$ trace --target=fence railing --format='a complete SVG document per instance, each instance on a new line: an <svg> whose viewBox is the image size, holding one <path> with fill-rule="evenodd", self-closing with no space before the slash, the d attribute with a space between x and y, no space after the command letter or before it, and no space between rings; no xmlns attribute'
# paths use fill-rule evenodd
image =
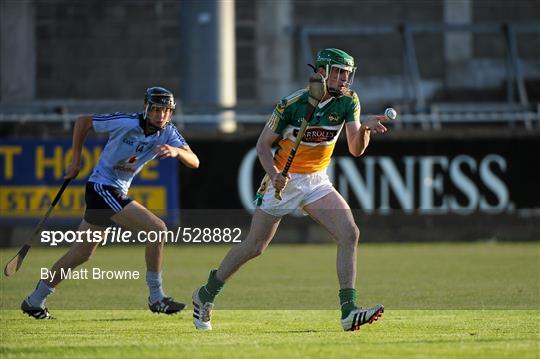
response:
<svg viewBox="0 0 540 359"><path fill-rule="evenodd" d="M443 125L456 124L478 123L482 124L497 123L520 124L528 129L540 128L540 103L535 111L519 111L517 107L513 109L509 108L504 111L496 106L491 107L481 104L470 104L466 107L463 103L460 108L452 104L433 104L430 113L406 114L399 114L398 119L395 123L398 128L403 125L419 125L425 129L440 129ZM217 125L227 122L239 124L263 124L268 120L268 115L254 114L238 114L231 111L221 114L176 114L173 119L174 123L181 125L202 125L206 126ZM29 123L62 123L68 127L80 114L0 114L0 124L16 123L20 124ZM362 118L366 118L372 114L362 114Z"/></svg>
<svg viewBox="0 0 540 359"><path fill-rule="evenodd" d="M426 97L422 88L419 68L414 39L414 34L429 33L464 32L486 34L499 34L505 37L506 53L506 95L508 103L515 103L515 89L517 89L519 104L526 108L529 104L527 92L524 81L522 65L519 56L516 35L522 33L540 33L540 22L535 23L509 23L487 24L419 24L377 25L347 26L342 27L324 26L303 26L299 28L300 43L305 63L311 63L314 55L310 39L315 36L328 36L400 34L403 47L403 76L404 91L409 101L414 102L414 108L416 112L427 112L427 107Z"/></svg>

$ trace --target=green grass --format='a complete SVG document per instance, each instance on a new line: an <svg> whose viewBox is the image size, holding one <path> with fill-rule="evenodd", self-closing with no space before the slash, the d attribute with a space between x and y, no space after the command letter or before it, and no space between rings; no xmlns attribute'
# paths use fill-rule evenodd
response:
<svg viewBox="0 0 540 359"><path fill-rule="evenodd" d="M156 316L144 310L116 311L94 310L66 311L56 310L60 320L40 322L24 318L16 311L3 311L2 357L136 357L250 357L345 357L402 358L406 357L427 358L459 357L468 358L538 358L538 330L539 312L518 310L452 311L388 310L378 323L352 333L342 332L335 321L339 312L324 310L305 311L227 310L216 311L214 332L194 332L188 312L172 317Z"/></svg>
<svg viewBox="0 0 540 359"><path fill-rule="evenodd" d="M363 305L384 302L386 310L381 320L354 333L344 333L340 329L335 268L335 245L272 245L263 256L247 264L227 285L218 299L213 332L196 332L192 327L190 311L171 317L153 315L145 309L146 291L144 280L66 280L47 303L57 321L37 321L24 316L16 309L22 299L35 285L41 267L48 267L66 249L50 248L33 248L20 271L12 278L0 280L1 308L0 313L1 357L266 357L295 357L454 358L538 358L540 349L540 247L539 243L521 244L474 243L470 244L410 244L360 245L358 275L359 302ZM169 246L166 250L165 287L167 293L188 303L193 288L205 280L209 270L218 264L228 247ZM94 259L86 267L139 270L144 278L144 250L139 247L99 248ZM16 252L12 249L0 251L2 265Z"/></svg>

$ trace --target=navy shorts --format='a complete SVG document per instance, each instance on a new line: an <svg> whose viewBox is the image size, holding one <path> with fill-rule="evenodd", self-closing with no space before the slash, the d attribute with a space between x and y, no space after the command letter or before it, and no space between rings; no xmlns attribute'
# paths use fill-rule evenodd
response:
<svg viewBox="0 0 540 359"><path fill-rule="evenodd" d="M110 217L119 212L131 202L133 201L117 187L99 184L94 182L87 182L85 194L86 208L84 219L91 224L106 227L113 226L114 222L110 220Z"/></svg>

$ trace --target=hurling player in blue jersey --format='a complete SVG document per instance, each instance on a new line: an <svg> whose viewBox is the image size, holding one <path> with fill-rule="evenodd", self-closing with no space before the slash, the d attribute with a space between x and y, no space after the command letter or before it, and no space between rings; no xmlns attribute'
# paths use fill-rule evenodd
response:
<svg viewBox="0 0 540 359"><path fill-rule="evenodd" d="M79 231L103 231L116 223L131 231L160 231L167 230L165 223L159 218L139 203L129 198L127 194L132 180L147 162L155 158L162 159L171 157L179 159L188 168L196 168L200 165L198 158L191 150L184 139L170 121L176 106L173 93L161 87L151 87L145 91L144 112L132 114L118 113L107 115L83 116L77 119L73 132L73 159L66 172L65 178L75 178L80 171L80 160L83 143L90 129L109 134L109 138L97 164L86 185L86 212L79 227ZM46 279L39 281L36 289L20 304L23 312L37 319L51 318L45 303L48 296L54 292L56 286L64 279L60 274L77 267L89 259L99 243L84 241L73 245L67 253L56 262L50 270L51 275ZM162 270L163 242L147 243L145 255L147 269L146 278L150 294L148 300L149 309L153 312L171 314L178 312L186 306L166 296L163 291L161 274Z"/></svg>

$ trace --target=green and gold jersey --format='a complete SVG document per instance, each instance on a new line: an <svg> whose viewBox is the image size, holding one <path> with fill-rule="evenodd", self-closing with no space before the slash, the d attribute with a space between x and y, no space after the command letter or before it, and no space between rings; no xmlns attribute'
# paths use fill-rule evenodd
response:
<svg viewBox="0 0 540 359"><path fill-rule="evenodd" d="M300 144L289 172L294 173L312 173L326 168L330 162L334 147L345 122L359 121L360 113L360 106L357 94L353 90L348 90L345 95L322 102L315 111ZM281 170L283 169L294 143L302 121L306 113L309 95L307 89L302 89L282 99L280 103L276 106L267 124L270 129L281 136L278 149L274 157L276 166Z"/></svg>

